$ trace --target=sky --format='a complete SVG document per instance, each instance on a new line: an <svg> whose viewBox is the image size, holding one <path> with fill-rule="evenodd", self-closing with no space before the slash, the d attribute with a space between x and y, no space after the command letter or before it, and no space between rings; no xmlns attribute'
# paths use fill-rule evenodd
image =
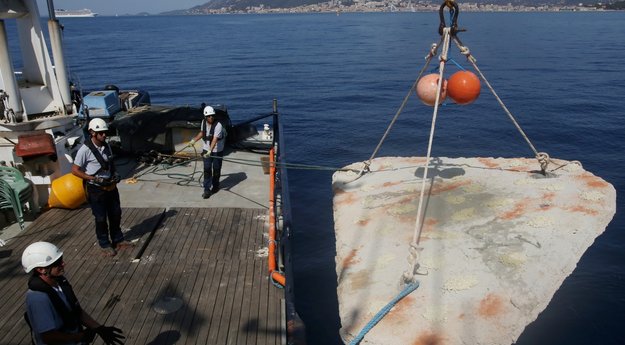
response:
<svg viewBox="0 0 625 345"><path fill-rule="evenodd" d="M54 0L54 7L57 9L64 9L71 10L87 8L100 15L115 15L134 14L142 12L147 12L151 14L155 14L171 10L186 9L209 2L209 0ZM47 13L47 2L44 0L37 0L41 14Z"/></svg>

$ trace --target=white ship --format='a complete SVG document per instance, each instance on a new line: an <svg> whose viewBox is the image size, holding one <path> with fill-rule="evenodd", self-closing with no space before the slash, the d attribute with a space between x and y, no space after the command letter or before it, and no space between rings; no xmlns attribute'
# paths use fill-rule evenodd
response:
<svg viewBox="0 0 625 345"><path fill-rule="evenodd" d="M69 10L62 9L56 9L54 14L58 17L94 17L98 14L93 12L89 9Z"/></svg>

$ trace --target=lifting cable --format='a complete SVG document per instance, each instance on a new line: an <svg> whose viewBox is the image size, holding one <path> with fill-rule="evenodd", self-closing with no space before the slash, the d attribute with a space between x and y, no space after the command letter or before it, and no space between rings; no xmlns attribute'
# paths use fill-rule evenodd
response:
<svg viewBox="0 0 625 345"><path fill-rule="evenodd" d="M528 144L534 154L540 165L542 174L546 174L546 170L550 161L549 154L542 152L538 152L518 123L514 117L497 94L494 89L477 66L475 57L471 56L470 51L467 47L463 45L456 35L456 33L463 30L457 28L457 19L459 10L457 4L452 0L446 0L441 6L439 11L441 23L439 28L439 32L443 37L443 46L440 58L439 77L437 87L433 113L432 122L426 157L423 168L423 175L413 237L410 244L408 260L410 266L408 270L403 273L403 283L407 284L415 281L415 275L420 274L428 274L423 272L419 272L419 255L422 248L419 247L422 229L422 210L428 170L439 103L443 80L443 73L449 50L450 42L452 39L462 54L466 57L480 76L505 112ZM445 7L448 7L453 18L451 26L447 27L444 21L443 11Z"/></svg>
<svg viewBox="0 0 625 345"><path fill-rule="evenodd" d="M442 51L439 60L439 74L431 126L426 158L424 162L421 188L413 237L410 245L408 261L410 265L409 270L404 272L403 279L405 283L414 282L414 277L419 267L418 261L419 251L419 245L422 226L421 225L421 217L424 197L425 187L433 142L436 122L439 106L442 87L444 78L443 77L445 65L448 55L450 43L451 28L445 27L443 30L443 42Z"/></svg>
<svg viewBox="0 0 625 345"><path fill-rule="evenodd" d="M400 114L402 113L411 95L416 89L418 83L425 70L428 68L431 61L433 57L437 55L437 50L443 39L437 44L432 44L431 48L427 56L425 57L426 61L424 65L420 71L415 81L407 93L402 102L396 113L392 119L386 130L373 152L369 159L365 161L363 167L358 174L358 178L363 174L369 171L369 167L373 159L374 159L389 133Z"/></svg>
<svg viewBox="0 0 625 345"><path fill-rule="evenodd" d="M496 92L477 65L476 60L471 54L469 48L463 45L461 41L454 35L453 40L462 55L464 55L484 82L502 108L534 153L536 158L540 164L542 173L545 174L550 159L548 154L544 152L538 152L537 150L518 123L515 118L503 102Z"/></svg>

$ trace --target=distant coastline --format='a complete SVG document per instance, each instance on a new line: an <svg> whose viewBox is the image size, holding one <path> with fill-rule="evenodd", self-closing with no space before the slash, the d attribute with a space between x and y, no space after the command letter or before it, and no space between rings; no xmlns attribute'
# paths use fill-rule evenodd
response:
<svg viewBox="0 0 625 345"><path fill-rule="evenodd" d="M441 4L431 4L404 2L397 4L386 0L384 1L373 1L361 3L355 3L349 6L339 4L335 1L289 8L271 8L264 5L254 6L236 10L231 7L225 8L214 9L206 7L196 7L186 10L173 11L161 13L161 15L195 15L218 14L251 14L274 13L347 13L370 12L437 12ZM505 5L490 4L464 3L460 5L461 11L468 12L576 12L599 11L611 11L597 5L513 5L509 4Z"/></svg>

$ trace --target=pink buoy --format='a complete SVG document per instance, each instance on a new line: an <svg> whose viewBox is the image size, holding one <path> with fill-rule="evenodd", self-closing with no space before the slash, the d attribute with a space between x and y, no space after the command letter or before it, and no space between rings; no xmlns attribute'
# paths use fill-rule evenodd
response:
<svg viewBox="0 0 625 345"><path fill-rule="evenodd" d="M436 97L438 85L439 75L437 74L429 74L422 77L417 84L416 91L417 95L423 103L430 106L434 106L436 101ZM439 101L439 105L446 99L447 91L447 82L444 78L442 86Z"/></svg>

